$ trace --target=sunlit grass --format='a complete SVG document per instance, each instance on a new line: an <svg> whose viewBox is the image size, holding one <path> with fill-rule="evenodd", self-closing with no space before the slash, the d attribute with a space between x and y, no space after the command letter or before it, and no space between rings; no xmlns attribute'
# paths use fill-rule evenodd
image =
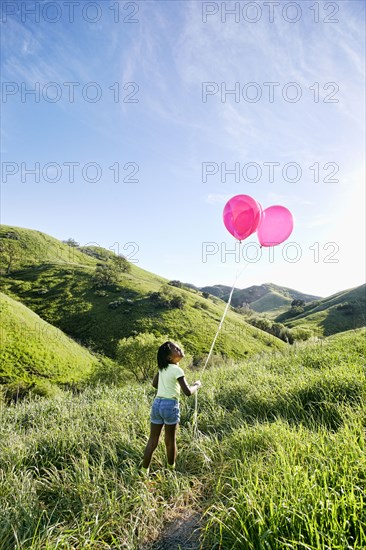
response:
<svg viewBox="0 0 366 550"><path fill-rule="evenodd" d="M208 367L202 377L203 384L198 397L198 438L194 440L192 426L194 399L181 398L182 422L178 434L177 472L167 472L163 440L154 454L148 482L140 477L138 469L149 432L149 411L154 392L153 388L132 383L124 388L101 386L89 388L76 397L65 391L53 399L36 397L11 406L0 404L0 548L4 549L137 548L158 536L166 520L183 508L190 507L200 510L203 516L203 545L207 548L269 550L283 549L360 550L366 547L364 498L366 471L364 438L365 410L365 330L335 336L321 344L305 344L284 353L260 355L243 363Z"/></svg>

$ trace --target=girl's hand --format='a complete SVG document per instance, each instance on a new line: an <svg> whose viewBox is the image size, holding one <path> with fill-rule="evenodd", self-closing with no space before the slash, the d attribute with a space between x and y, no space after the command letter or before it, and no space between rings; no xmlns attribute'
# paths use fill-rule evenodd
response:
<svg viewBox="0 0 366 550"><path fill-rule="evenodd" d="M203 386L202 385L201 381L199 380L195 382L194 385L197 385L199 387Z"/></svg>

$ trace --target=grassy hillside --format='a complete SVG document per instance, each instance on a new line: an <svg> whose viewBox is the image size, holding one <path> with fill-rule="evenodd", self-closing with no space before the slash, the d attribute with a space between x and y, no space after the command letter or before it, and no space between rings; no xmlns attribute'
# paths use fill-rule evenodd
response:
<svg viewBox="0 0 366 550"><path fill-rule="evenodd" d="M39 266L45 264L64 264L93 266L97 263L94 259L78 250L77 248L68 246L61 241L39 231L16 226L0 225L0 251L2 259L2 269L6 272L10 264L10 270L15 271L30 266Z"/></svg>
<svg viewBox="0 0 366 550"><path fill-rule="evenodd" d="M131 264L129 272L120 273L118 283L109 285L101 290L94 287L93 278L101 254L105 256L101 263L109 264L114 253L99 248L99 257L87 254L67 246L53 238L35 231L6 226L2 226L0 237L0 246L11 241L21 257L11 270L0 277L0 291L19 300L45 320L73 338L97 351L114 358L117 340L143 332L151 332L157 335L167 335L172 339L178 339L190 355L199 356L208 352L224 309L224 304L217 298L204 299L201 292L191 289L169 287L173 293L186 301L183 307L169 308L152 299L151 294L160 290L168 281ZM230 310L215 346L215 353L235 357L244 357L249 354L257 353L271 347L278 349L284 346L283 342L247 324L241 316ZM52 243L52 247L64 251L63 260L53 258L46 246L41 254L35 255L39 240ZM72 254L72 261L68 262L65 253ZM12 232L17 238L9 238Z"/></svg>
<svg viewBox="0 0 366 550"><path fill-rule="evenodd" d="M244 304L250 304L251 309L257 312L270 312L285 308L290 305L292 300L296 299L300 299L306 302L312 301L319 298L316 296L302 293L296 290L280 286L270 283L260 285L256 285L243 289L235 289L232 298L232 305L236 307L240 307ZM205 291L226 301L228 300L231 288L224 285L215 285L211 286L202 287L200 291Z"/></svg>
<svg viewBox="0 0 366 550"><path fill-rule="evenodd" d="M284 308L289 308L292 300L291 296L290 298L280 293L272 290L271 290L262 297L255 301L250 304L251 309L259 313L270 312Z"/></svg>
<svg viewBox="0 0 366 550"><path fill-rule="evenodd" d="M283 323L290 328L294 327L302 329L310 329L316 334L325 336L361 327L366 326L366 284L355 288L337 293L327 298L305 305L303 313L291 318L288 313L283 313L276 318L276 321Z"/></svg>
<svg viewBox="0 0 366 550"><path fill-rule="evenodd" d="M296 290L280 286L271 283L267 283L262 285L255 285L242 290L238 290L233 293L232 301L234 306L240 306L244 303L250 304L251 308L258 312L262 312L266 310L264 308L267 304L269 311L276 308L273 306L282 307L295 299L300 299L306 302L313 301L319 297L302 293ZM224 295L222 299L226 300L228 299L228 295Z"/></svg>
<svg viewBox="0 0 366 550"><path fill-rule="evenodd" d="M1 343L0 356L0 384L19 381L26 382L44 381L53 382L66 382L70 383L82 380L86 378L98 361L91 353L79 345L56 328L46 322L36 314L21 303L5 295L0 292L0 310L1 320L0 339Z"/></svg>
<svg viewBox="0 0 366 550"><path fill-rule="evenodd" d="M330 337L321 342L291 347L280 353L262 354L237 364L226 362L199 375L203 383L198 395L198 439L192 433L194 398L182 398L176 473L167 471L164 444L161 440L153 458L150 478L146 481L139 476L138 469L148 434L150 405L155 392L150 385L142 386L133 383L124 388L96 387L74 397L67 393L55 400L41 399L27 400L14 407L0 407L0 548L19 550L86 548L147 548L150 540L162 541L160 533L169 520L194 512L200 514L202 548L265 550L343 549L362 550L366 547L366 509L364 505L366 460L364 427L366 418L365 399L365 329Z"/></svg>

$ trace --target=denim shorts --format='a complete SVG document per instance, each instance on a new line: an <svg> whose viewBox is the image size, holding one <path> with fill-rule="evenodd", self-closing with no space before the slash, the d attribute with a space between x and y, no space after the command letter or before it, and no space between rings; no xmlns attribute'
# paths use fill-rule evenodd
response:
<svg viewBox="0 0 366 550"><path fill-rule="evenodd" d="M154 400L152 405L150 419L151 423L163 425L162 424L172 425L176 424L180 422L180 414L179 401L175 399L172 399L156 397Z"/></svg>

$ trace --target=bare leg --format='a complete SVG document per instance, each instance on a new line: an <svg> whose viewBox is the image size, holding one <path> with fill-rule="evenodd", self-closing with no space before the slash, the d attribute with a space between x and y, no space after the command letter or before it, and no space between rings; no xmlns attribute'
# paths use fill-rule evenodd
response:
<svg viewBox="0 0 366 550"><path fill-rule="evenodd" d="M150 426L150 436L144 452L143 463L143 468L148 468L151 461L152 455L158 444L160 435L163 425L151 423Z"/></svg>
<svg viewBox="0 0 366 550"><path fill-rule="evenodd" d="M165 440L167 455L168 464L172 465L175 463L177 452L176 442L176 438L177 428L179 424L172 425L165 425Z"/></svg>

